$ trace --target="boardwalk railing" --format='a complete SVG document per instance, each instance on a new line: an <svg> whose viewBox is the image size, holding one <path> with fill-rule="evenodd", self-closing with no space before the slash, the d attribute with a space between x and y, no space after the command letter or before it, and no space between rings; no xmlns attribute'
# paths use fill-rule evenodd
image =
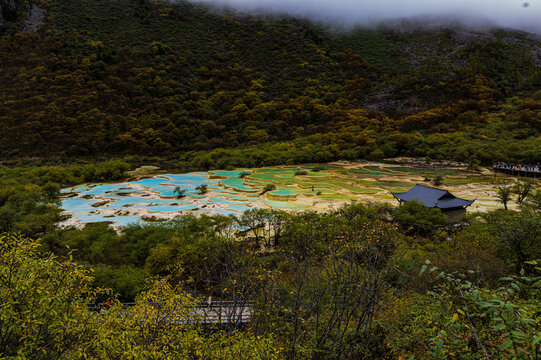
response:
<svg viewBox="0 0 541 360"><path fill-rule="evenodd" d="M504 164L494 164L494 171L522 177L530 177L534 178L541 177L541 167L538 165L526 165Z"/></svg>
<svg viewBox="0 0 541 360"><path fill-rule="evenodd" d="M250 322L253 311L253 304L249 302L221 301L211 301L199 303L195 305L187 318L182 318L174 314L169 314L167 317L169 323L197 323L205 325L222 325L231 328L236 328L244 325ZM88 304L90 311L101 312L107 310L107 305L100 306L93 304ZM136 306L135 302L123 303L121 304L126 307Z"/></svg>
<svg viewBox="0 0 541 360"><path fill-rule="evenodd" d="M195 312L201 323L206 324L221 324L230 325L237 324L245 324L250 322L253 307L251 303L228 301L215 301L215 302L199 304L195 308Z"/></svg>

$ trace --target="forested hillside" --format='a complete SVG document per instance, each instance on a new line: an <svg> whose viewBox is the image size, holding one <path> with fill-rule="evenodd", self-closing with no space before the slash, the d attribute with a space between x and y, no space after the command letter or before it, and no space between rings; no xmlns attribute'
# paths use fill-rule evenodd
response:
<svg viewBox="0 0 541 360"><path fill-rule="evenodd" d="M443 164L443 158L464 161L472 167L497 161L541 163L541 36L510 30L470 30L457 27L425 27L406 22L369 29L336 29L301 19L223 12L181 1L173 5L157 0L0 0L0 358L35 359L370 359L537 360L541 351L541 193L537 179L516 179L511 175L468 172L459 178L450 175L457 169L419 170L410 178L398 173L414 164ZM437 186L468 188L469 198L490 204L485 213L469 210L457 224L438 209L413 200L399 205L364 202L368 193L377 201L390 198L389 194L423 179ZM326 174L327 162L338 160L382 159L397 156L427 157L389 171L377 166L366 172L339 166ZM229 185L207 182L207 173L165 184L162 169L177 174L192 169L224 169L238 167L228 179L215 171L211 177L252 185L231 191ZM222 303L248 317L245 321L204 322L212 305L222 317ZM109 227L129 207L145 209L150 216L119 228ZM297 185L307 209L273 206L294 196L285 190ZM81 228L64 226L69 216L93 214L105 207L112 211L102 218L81 220ZM273 173L256 179L256 166L300 164ZM240 209L231 215L214 205L227 203ZM170 213L161 206L176 210L170 222L151 214ZM67 213L66 200L86 200ZM269 208L244 207L261 198ZM329 198L328 211L316 208ZM474 187L474 178L482 178L483 187ZM369 182L383 185L375 193ZM167 186L174 196L160 193Z"/></svg>
<svg viewBox="0 0 541 360"><path fill-rule="evenodd" d="M32 4L47 10L45 25L35 32L25 32L25 3L19 3L17 20L1 25L0 46L0 157L6 160L30 156L83 156L166 155L197 167L233 166L365 158L375 159L401 155L452 158L473 163L501 160L541 162L541 39L536 35L504 30L478 32L455 28L422 29L412 24L372 29L336 30L299 19L220 13L184 2L174 5L150 0L74 0L66 1L38 0ZM220 149L249 148L234 152Z"/></svg>

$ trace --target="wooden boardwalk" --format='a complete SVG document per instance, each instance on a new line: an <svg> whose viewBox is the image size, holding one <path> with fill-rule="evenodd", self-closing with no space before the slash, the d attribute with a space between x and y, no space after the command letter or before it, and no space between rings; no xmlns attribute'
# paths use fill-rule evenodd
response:
<svg viewBox="0 0 541 360"><path fill-rule="evenodd" d="M232 301L217 301L210 304L198 305L195 309L195 314L196 318L201 319L199 323L206 324L221 324L225 325L236 324L244 324L249 323L252 315L252 307L250 304L236 303Z"/></svg>
<svg viewBox="0 0 541 360"><path fill-rule="evenodd" d="M519 168L510 168L494 166L494 171L508 174L521 177L525 177L536 178L541 177L541 171L537 170L527 170Z"/></svg>
<svg viewBox="0 0 541 360"><path fill-rule="evenodd" d="M169 323L196 323L204 325L219 325L231 328L236 328L244 325L250 322L253 311L252 303L228 301L215 301L208 303L200 303L194 306L188 318L181 318L177 315L171 313L167 318ZM104 307L97 307L92 304L89 304L90 311L103 311ZM122 303L123 306L128 307L134 306L137 304L133 302L129 303Z"/></svg>

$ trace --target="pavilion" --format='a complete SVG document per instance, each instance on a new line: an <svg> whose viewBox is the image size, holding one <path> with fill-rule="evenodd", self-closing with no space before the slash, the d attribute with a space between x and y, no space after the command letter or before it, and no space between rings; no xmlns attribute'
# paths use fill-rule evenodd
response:
<svg viewBox="0 0 541 360"><path fill-rule="evenodd" d="M466 208L472 204L475 200L466 200L455 196L446 190L436 188L418 184L406 192L392 194L401 204L404 202L415 200L430 208L438 208L453 221L460 221L466 212Z"/></svg>

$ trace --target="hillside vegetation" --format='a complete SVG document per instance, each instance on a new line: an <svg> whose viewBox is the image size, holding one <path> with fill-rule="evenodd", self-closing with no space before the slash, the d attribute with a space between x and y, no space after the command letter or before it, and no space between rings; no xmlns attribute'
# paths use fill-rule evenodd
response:
<svg viewBox="0 0 541 360"><path fill-rule="evenodd" d="M469 217L471 225L449 232L447 219L438 209L429 209L420 203L410 202L399 208L354 203L320 215L309 211L294 214L265 210L248 211L239 219L221 216L183 217L168 223L129 226L117 234L105 224L92 224L83 229L48 231L39 242L18 235L0 235L0 297L2 301L0 355L11 357L43 359L148 359L461 359L535 359L539 356L541 321L540 310L541 269L537 260L541 255L539 244L541 232L540 202L524 207L520 212L501 210ZM241 307L252 303L251 323L240 332L238 327L212 327L171 320L171 315L187 320L195 303L226 300ZM124 307L114 299L137 302L134 307ZM239 225L247 229L243 235L233 236ZM90 312L88 304L97 304L100 313Z"/></svg>
<svg viewBox="0 0 541 360"><path fill-rule="evenodd" d="M339 31L298 19L220 13L184 2L174 5L148 0L78 0L64 1L40 0L33 3L47 10L46 25L36 32L24 33L24 4L20 2L18 21L3 23L0 38L0 155L4 160L32 156L92 156L157 155L175 159L189 167L248 166L364 158L376 159L400 155L455 159L474 163L504 160L541 162L541 40L526 33L500 30L477 32L460 29L422 29L405 23L400 29L385 27Z"/></svg>
<svg viewBox="0 0 541 360"><path fill-rule="evenodd" d="M339 31L303 20L220 12L183 2L174 5L152 0L0 0L0 189L0 358L33 359L374 359L538 360L541 350L541 191L534 179L497 182L491 179L503 208L480 213L469 212L460 224L454 224L438 209L431 209L414 200L398 206L354 202L329 208L327 212L254 209L235 216L179 216L168 222L134 223L115 230L107 222L86 224L83 228L58 227L68 217L60 207L69 194L61 189L79 184L114 182L152 174L159 166L173 172L191 169L219 169L409 156L466 161L473 165L495 161L541 162L541 38L508 30L423 29L414 24ZM249 307L249 324L201 325L199 309L222 301L242 309ZM325 166L290 166L291 177L273 174L290 185L301 182L309 170L325 177ZM208 196L208 205L226 199L199 185L199 194L184 194L180 185L175 196ZM270 174L256 182L259 194L280 190ZM343 172L340 181L330 181L321 196L338 187L356 187ZM394 180L380 178L378 185L410 186L397 175ZM445 179L438 175L439 185L457 184L450 171ZM239 172L239 182L258 174ZM459 182L474 192L468 177ZM303 188L313 193L313 182Z"/></svg>

